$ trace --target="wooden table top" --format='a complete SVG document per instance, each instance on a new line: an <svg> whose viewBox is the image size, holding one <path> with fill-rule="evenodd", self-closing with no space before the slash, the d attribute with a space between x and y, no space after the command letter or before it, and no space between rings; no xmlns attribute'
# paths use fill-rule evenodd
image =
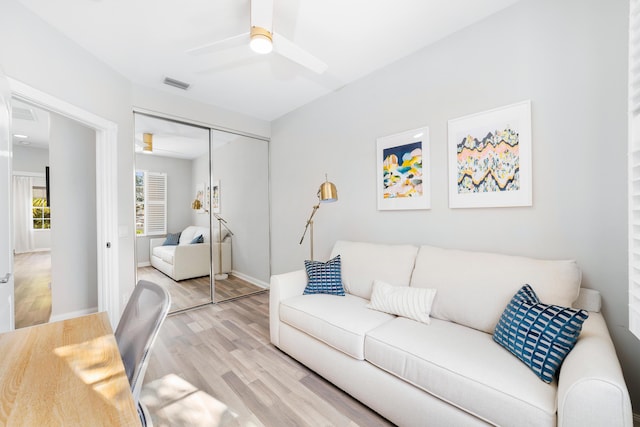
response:
<svg viewBox="0 0 640 427"><path fill-rule="evenodd" d="M68 320L40 325L0 334L0 426L141 426L114 335L106 313L97 313Z"/></svg>

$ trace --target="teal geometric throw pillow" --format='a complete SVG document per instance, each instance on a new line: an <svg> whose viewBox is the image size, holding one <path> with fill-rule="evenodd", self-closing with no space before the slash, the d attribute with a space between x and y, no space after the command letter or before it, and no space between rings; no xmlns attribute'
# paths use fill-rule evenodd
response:
<svg viewBox="0 0 640 427"><path fill-rule="evenodd" d="M524 285L514 296L504 311L494 331L493 339L512 353L529 366L532 371L546 383L551 383L565 358L574 346L581 331L583 323L588 317L587 311L540 303L535 291L528 285Z"/></svg>
<svg viewBox="0 0 640 427"><path fill-rule="evenodd" d="M345 292L341 279L341 265L340 254L326 262L312 261L306 260L304 261L308 279L308 283L303 294L328 294L344 296Z"/></svg>

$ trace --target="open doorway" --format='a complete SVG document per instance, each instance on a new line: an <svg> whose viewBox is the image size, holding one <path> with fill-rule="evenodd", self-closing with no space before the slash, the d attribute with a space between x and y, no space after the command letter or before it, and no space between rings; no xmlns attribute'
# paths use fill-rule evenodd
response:
<svg viewBox="0 0 640 427"><path fill-rule="evenodd" d="M12 182L15 318L15 328L21 328L98 311L96 200L96 132L83 124L25 101L13 98L12 103L12 145L13 155Z"/></svg>

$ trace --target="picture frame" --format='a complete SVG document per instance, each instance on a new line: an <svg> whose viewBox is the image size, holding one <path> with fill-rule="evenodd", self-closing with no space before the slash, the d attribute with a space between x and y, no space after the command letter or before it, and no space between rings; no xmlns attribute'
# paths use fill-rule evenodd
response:
<svg viewBox="0 0 640 427"><path fill-rule="evenodd" d="M200 209L195 209L196 213L204 213L206 212L205 207L205 184L196 184L195 189L195 200L198 200L200 203Z"/></svg>
<svg viewBox="0 0 640 427"><path fill-rule="evenodd" d="M212 182L211 201L211 208L213 213L219 214L221 210L221 203L220 182L221 181L217 180Z"/></svg>
<svg viewBox="0 0 640 427"><path fill-rule="evenodd" d="M471 208L532 206L532 148L531 125L531 100L524 101L454 119L448 121L448 146L449 208Z"/></svg>
<svg viewBox="0 0 640 427"><path fill-rule="evenodd" d="M431 208L430 153L429 128L425 126L415 129L409 130L393 135L377 138L376 143L377 150L376 171L377 179L376 183L377 203L377 210L414 210Z"/></svg>
<svg viewBox="0 0 640 427"><path fill-rule="evenodd" d="M211 200L211 185L208 183L206 183L205 186L206 190L205 191L205 212L210 212Z"/></svg>

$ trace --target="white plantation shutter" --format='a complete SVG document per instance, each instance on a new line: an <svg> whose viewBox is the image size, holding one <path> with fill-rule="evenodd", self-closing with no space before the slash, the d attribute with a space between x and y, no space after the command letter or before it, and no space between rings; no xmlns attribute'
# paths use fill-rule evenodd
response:
<svg viewBox="0 0 640 427"><path fill-rule="evenodd" d="M145 226L147 235L159 235L166 234L167 230L167 205L166 201L167 183L167 175L164 173L150 172L146 172L145 189Z"/></svg>
<svg viewBox="0 0 640 427"><path fill-rule="evenodd" d="M629 224L629 330L640 339L640 0L630 0L629 50L629 153L628 158Z"/></svg>

